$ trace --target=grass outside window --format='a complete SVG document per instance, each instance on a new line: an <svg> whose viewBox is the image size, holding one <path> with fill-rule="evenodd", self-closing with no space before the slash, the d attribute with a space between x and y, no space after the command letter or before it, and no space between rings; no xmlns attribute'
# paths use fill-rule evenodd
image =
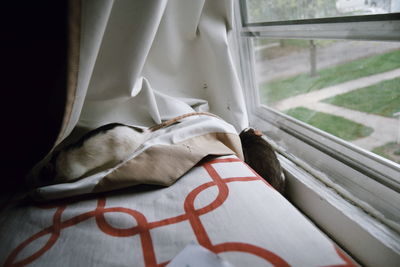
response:
<svg viewBox="0 0 400 267"><path fill-rule="evenodd" d="M367 87L363 88L347 93L323 100L324 102L350 109L357 110L363 112L375 114L388 117L393 117L393 114L400 111L400 78L389 80Z"/></svg>
<svg viewBox="0 0 400 267"><path fill-rule="evenodd" d="M400 67L400 50L395 51L362 59L356 60L333 67L328 68L318 71L318 76L314 77L310 77L308 73L301 74L287 79L273 81L265 83L260 86L260 93L262 102L268 105L287 98L301 94L306 93L356 79L392 70Z"/></svg>
<svg viewBox="0 0 400 267"><path fill-rule="evenodd" d="M363 125L344 118L342 117L320 112L318 112L302 107L299 107L285 111L286 114L297 119L320 129L345 140L350 141L358 139L370 135L373 131L373 129L369 127Z"/></svg>

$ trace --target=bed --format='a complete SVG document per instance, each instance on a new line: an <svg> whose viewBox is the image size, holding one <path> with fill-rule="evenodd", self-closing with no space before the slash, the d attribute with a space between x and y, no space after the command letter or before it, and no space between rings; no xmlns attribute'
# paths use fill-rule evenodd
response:
<svg viewBox="0 0 400 267"><path fill-rule="evenodd" d="M41 194L42 200L38 202L28 198L8 203L1 211L0 220L1 243L0 250L0 262L6 266L165 266L190 244L196 244L218 255L233 266L355 266L354 262L347 256L328 238L281 195L247 165L235 153L226 151L220 155L207 155L177 178L170 186L145 184L126 187L122 188L82 195L82 190L67 190L64 185L50 185L58 188L39 188L36 194ZM186 129L193 126L193 121L207 121L211 127L199 127L205 131L216 128L209 121L218 119L204 116L196 119L186 120L166 130L161 136L171 133L175 136ZM229 132L229 127L222 125L220 129L226 128ZM156 146L154 140L151 147ZM103 173L102 177L108 177Z"/></svg>

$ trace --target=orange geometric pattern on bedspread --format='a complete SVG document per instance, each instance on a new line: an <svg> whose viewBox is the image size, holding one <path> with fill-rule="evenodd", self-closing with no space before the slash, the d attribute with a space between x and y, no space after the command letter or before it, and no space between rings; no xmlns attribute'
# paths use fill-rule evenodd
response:
<svg viewBox="0 0 400 267"><path fill-rule="evenodd" d="M184 214L177 216L157 221L148 222L145 216L140 212L132 209L121 207L114 207L106 208L106 197L99 198L95 210L83 213L67 220L61 222L61 217L67 205L63 204L49 208L57 208L53 216L53 224L30 237L16 247L6 259L5 266L23 266L33 262L39 258L50 249L57 241L62 230L94 217L98 227L103 233L116 237L125 237L139 235L140 237L144 262L146 266L166 266L169 262L157 263L155 252L150 232L150 230L156 228L181 222L187 220L191 226L199 244L215 253L228 252L243 252L255 255L265 260L275 266L290 266L284 259L272 252L263 248L250 244L238 242L227 242L213 245L199 217L220 207L228 197L229 190L227 183L242 181L247 181L262 180L266 185L270 186L268 183L252 170L256 177L247 177L221 178L212 165L215 163L228 162L243 162L239 159L235 158L223 158L209 161L202 164L213 180L205 183L192 190L186 197L184 203ZM106 220L104 215L109 212L121 212L131 216L136 220L137 225L131 228L122 229L111 226ZM194 203L197 196L203 191L216 185L218 189L218 194L215 200L206 206L198 209L194 208ZM31 243L46 235L51 235L44 246L31 255L17 262L15 260L20 252ZM342 265L334 265L336 266L349 267L354 265L339 249L335 248L336 252L346 263Z"/></svg>

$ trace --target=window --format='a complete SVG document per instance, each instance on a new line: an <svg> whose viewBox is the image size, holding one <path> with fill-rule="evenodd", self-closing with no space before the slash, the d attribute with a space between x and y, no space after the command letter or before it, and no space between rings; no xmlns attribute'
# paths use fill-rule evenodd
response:
<svg viewBox="0 0 400 267"><path fill-rule="evenodd" d="M400 162L400 42L387 42L321 39L314 40L294 39L281 39L277 40L265 38L254 39L256 83L259 91L260 102L265 105L367 150L380 155L399 164Z"/></svg>
<svg viewBox="0 0 400 267"><path fill-rule="evenodd" d="M257 22L273 24L270 22L275 22L317 19L320 18L327 18L348 17L348 18L361 15L382 14L387 14L399 12L400 8L398 1L394 0L334 0L330 1L326 0L322 1L314 0L275 0L271 1L259 0L250 0L242 2L245 7L245 13L242 13L247 23L259 23Z"/></svg>
<svg viewBox="0 0 400 267"><path fill-rule="evenodd" d="M241 76L252 125L264 131L269 138L275 142L288 175L294 178L290 180L289 199L362 263L371 263L375 257L396 259L400 254L399 234L400 230L400 52L400 0L394 0L327 0L311 1L273 0L269 1L255 0L240 0L236 7L240 56ZM355 242L351 234L343 234L338 231L342 226L358 232L357 239L365 241L367 248L380 247L373 253L365 253ZM344 224L340 227L332 225L332 220L340 221ZM344 214L341 220L333 218L333 213Z"/></svg>

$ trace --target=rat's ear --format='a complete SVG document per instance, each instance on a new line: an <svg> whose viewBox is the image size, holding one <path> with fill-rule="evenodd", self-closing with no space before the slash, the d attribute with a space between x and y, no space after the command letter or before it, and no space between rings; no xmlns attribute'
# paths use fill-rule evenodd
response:
<svg viewBox="0 0 400 267"><path fill-rule="evenodd" d="M261 136L264 134L259 130L254 130L254 134L257 136Z"/></svg>

